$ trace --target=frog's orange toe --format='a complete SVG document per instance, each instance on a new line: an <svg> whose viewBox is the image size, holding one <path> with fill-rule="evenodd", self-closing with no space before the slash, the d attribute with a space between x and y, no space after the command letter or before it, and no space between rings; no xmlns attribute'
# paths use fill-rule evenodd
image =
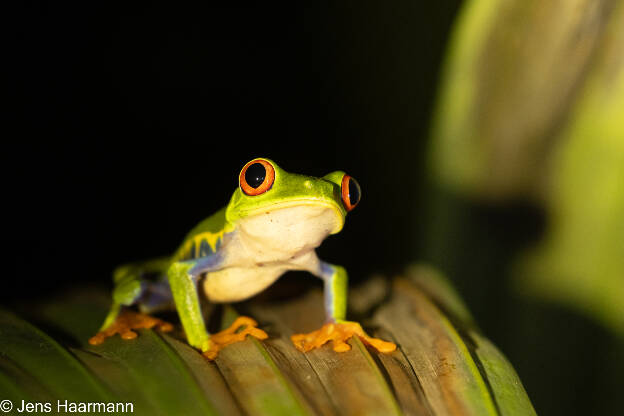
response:
<svg viewBox="0 0 624 416"><path fill-rule="evenodd" d="M242 341L249 335L261 340L268 338L266 332L256 327L259 324L251 318L243 316L239 316L232 324L229 328L214 334L210 338L210 345L207 351L203 352L204 357L210 360L214 360L221 349L230 344Z"/></svg>
<svg viewBox="0 0 624 416"><path fill-rule="evenodd" d="M207 359L211 361L215 359L216 359L219 349L215 344L211 344L210 349L202 353L203 356Z"/></svg>
<svg viewBox="0 0 624 416"><path fill-rule="evenodd" d="M137 338L137 333L133 330L145 328L149 329L154 327L164 332L172 331L173 325L160 319L147 315L127 310L123 310L118 316L114 322L108 327L89 339L89 344L94 345L99 345L103 343L106 338L111 337L116 334L120 334L122 339L127 340Z"/></svg>
<svg viewBox="0 0 624 416"><path fill-rule="evenodd" d="M346 341L356 334L365 344L368 344L380 352L387 353L394 351L397 347L394 343L371 337L366 334L359 323L355 322L341 322L339 323L328 323L324 325L318 330L305 334L296 334L291 336L291 339L296 348L303 352L306 352L319 347L332 340L333 345L333 350L337 352L345 352L352 348Z"/></svg>
<svg viewBox="0 0 624 416"><path fill-rule="evenodd" d="M100 332L100 333L97 334L89 339L89 344L94 345L98 345L102 344L106 337L105 335Z"/></svg>
<svg viewBox="0 0 624 416"><path fill-rule="evenodd" d="M137 333L133 331L129 330L120 334L121 338L125 340L128 340L133 339L137 337Z"/></svg>
<svg viewBox="0 0 624 416"><path fill-rule="evenodd" d="M172 324L168 322L164 321L160 321L157 325L157 329L162 332L171 332L174 328Z"/></svg>

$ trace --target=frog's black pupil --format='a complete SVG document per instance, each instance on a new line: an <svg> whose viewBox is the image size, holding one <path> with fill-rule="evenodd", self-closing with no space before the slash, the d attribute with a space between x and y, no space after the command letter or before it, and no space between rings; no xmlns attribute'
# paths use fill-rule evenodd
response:
<svg viewBox="0 0 624 416"><path fill-rule="evenodd" d="M349 194L349 201L351 206L355 206L359 201L360 199L360 188L358 184L353 178L349 178L348 188Z"/></svg>
<svg viewBox="0 0 624 416"><path fill-rule="evenodd" d="M245 173L245 180L249 186L253 188L257 188L264 182L266 175L266 170L262 163L254 163L248 167Z"/></svg>

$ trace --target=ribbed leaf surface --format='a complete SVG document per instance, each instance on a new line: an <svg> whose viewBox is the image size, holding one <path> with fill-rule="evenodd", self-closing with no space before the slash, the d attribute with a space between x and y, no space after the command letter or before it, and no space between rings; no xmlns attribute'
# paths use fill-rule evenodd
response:
<svg viewBox="0 0 624 416"><path fill-rule="evenodd" d="M138 415L208 415L212 414L293 415L317 414L330 415L530 415L535 413L513 368L499 351L477 331L460 299L441 278L427 269L416 268L387 286L381 281L363 291L354 290L352 297L360 312L369 310L368 329L372 334L398 343L399 349L391 354L380 354L368 348L358 339L351 339L352 350L338 354L328 346L304 354L295 349L289 338L293 333L315 330L323 323L322 293L315 289L302 295L279 301L263 298L225 309L222 321L225 327L242 311L258 320L270 337L266 340L249 339L224 348L214 362L209 362L185 342L180 331L171 335L143 329L135 340L126 341L116 337L95 348L85 342L96 330L106 312L107 296L101 291L87 290L31 308L23 314L28 321L8 311L0 312L0 399L9 398L16 406L21 400L57 403L57 399L79 402L132 402ZM390 291L377 300L369 300L366 293L383 292L385 286Z"/></svg>

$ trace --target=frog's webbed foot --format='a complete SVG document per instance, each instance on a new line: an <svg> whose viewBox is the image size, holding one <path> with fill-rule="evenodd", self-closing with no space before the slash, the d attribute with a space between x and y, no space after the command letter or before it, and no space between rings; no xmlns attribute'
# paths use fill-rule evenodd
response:
<svg viewBox="0 0 624 416"><path fill-rule="evenodd" d="M380 352L387 353L394 351L397 347L394 343L371 337L366 334L359 323L347 321L341 321L334 323L327 323L317 330L306 334L296 334L291 336L291 340L297 349L304 352L320 347L329 341L333 341L333 350L337 352L342 352L350 350L351 346L345 342L355 334L366 344L371 346Z"/></svg>
<svg viewBox="0 0 624 416"><path fill-rule="evenodd" d="M147 329L156 328L161 331L168 332L173 329L173 325L160 319L156 318L152 316L128 310L123 310L109 326L99 332L88 340L91 345L98 345L103 343L106 338L111 337L116 334L120 335L122 339L128 340L136 338L138 334L133 330L145 328Z"/></svg>
<svg viewBox="0 0 624 416"><path fill-rule="evenodd" d="M264 339L269 338L265 331L257 328L257 322L251 318L243 316L239 316L232 324L229 328L214 334L210 335L209 345L208 349L202 353L209 360L215 359L219 351L226 346L238 342L243 341L248 334L258 339Z"/></svg>

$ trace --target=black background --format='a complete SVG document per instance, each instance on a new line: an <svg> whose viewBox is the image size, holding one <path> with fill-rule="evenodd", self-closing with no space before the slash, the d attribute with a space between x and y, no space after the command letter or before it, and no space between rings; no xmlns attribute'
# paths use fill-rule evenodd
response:
<svg viewBox="0 0 624 416"><path fill-rule="evenodd" d="M194 224L227 203L243 163L256 156L268 156L289 171L319 176L340 168L358 179L363 189L363 202L349 217L343 233L325 242L320 252L329 261L345 264L354 279L413 259L413 217L422 174L422 152L440 61L458 1L433 5L401 3L390 7L353 1L338 4L266 3L213 6L176 6L170 3L131 2L115 5L83 3L56 5L29 2L10 14L10 39L4 58L9 69L10 131L3 146L6 220L3 238L9 251L12 290L1 293L5 300L28 297L87 281L109 282L109 272L120 263L170 253Z"/></svg>

